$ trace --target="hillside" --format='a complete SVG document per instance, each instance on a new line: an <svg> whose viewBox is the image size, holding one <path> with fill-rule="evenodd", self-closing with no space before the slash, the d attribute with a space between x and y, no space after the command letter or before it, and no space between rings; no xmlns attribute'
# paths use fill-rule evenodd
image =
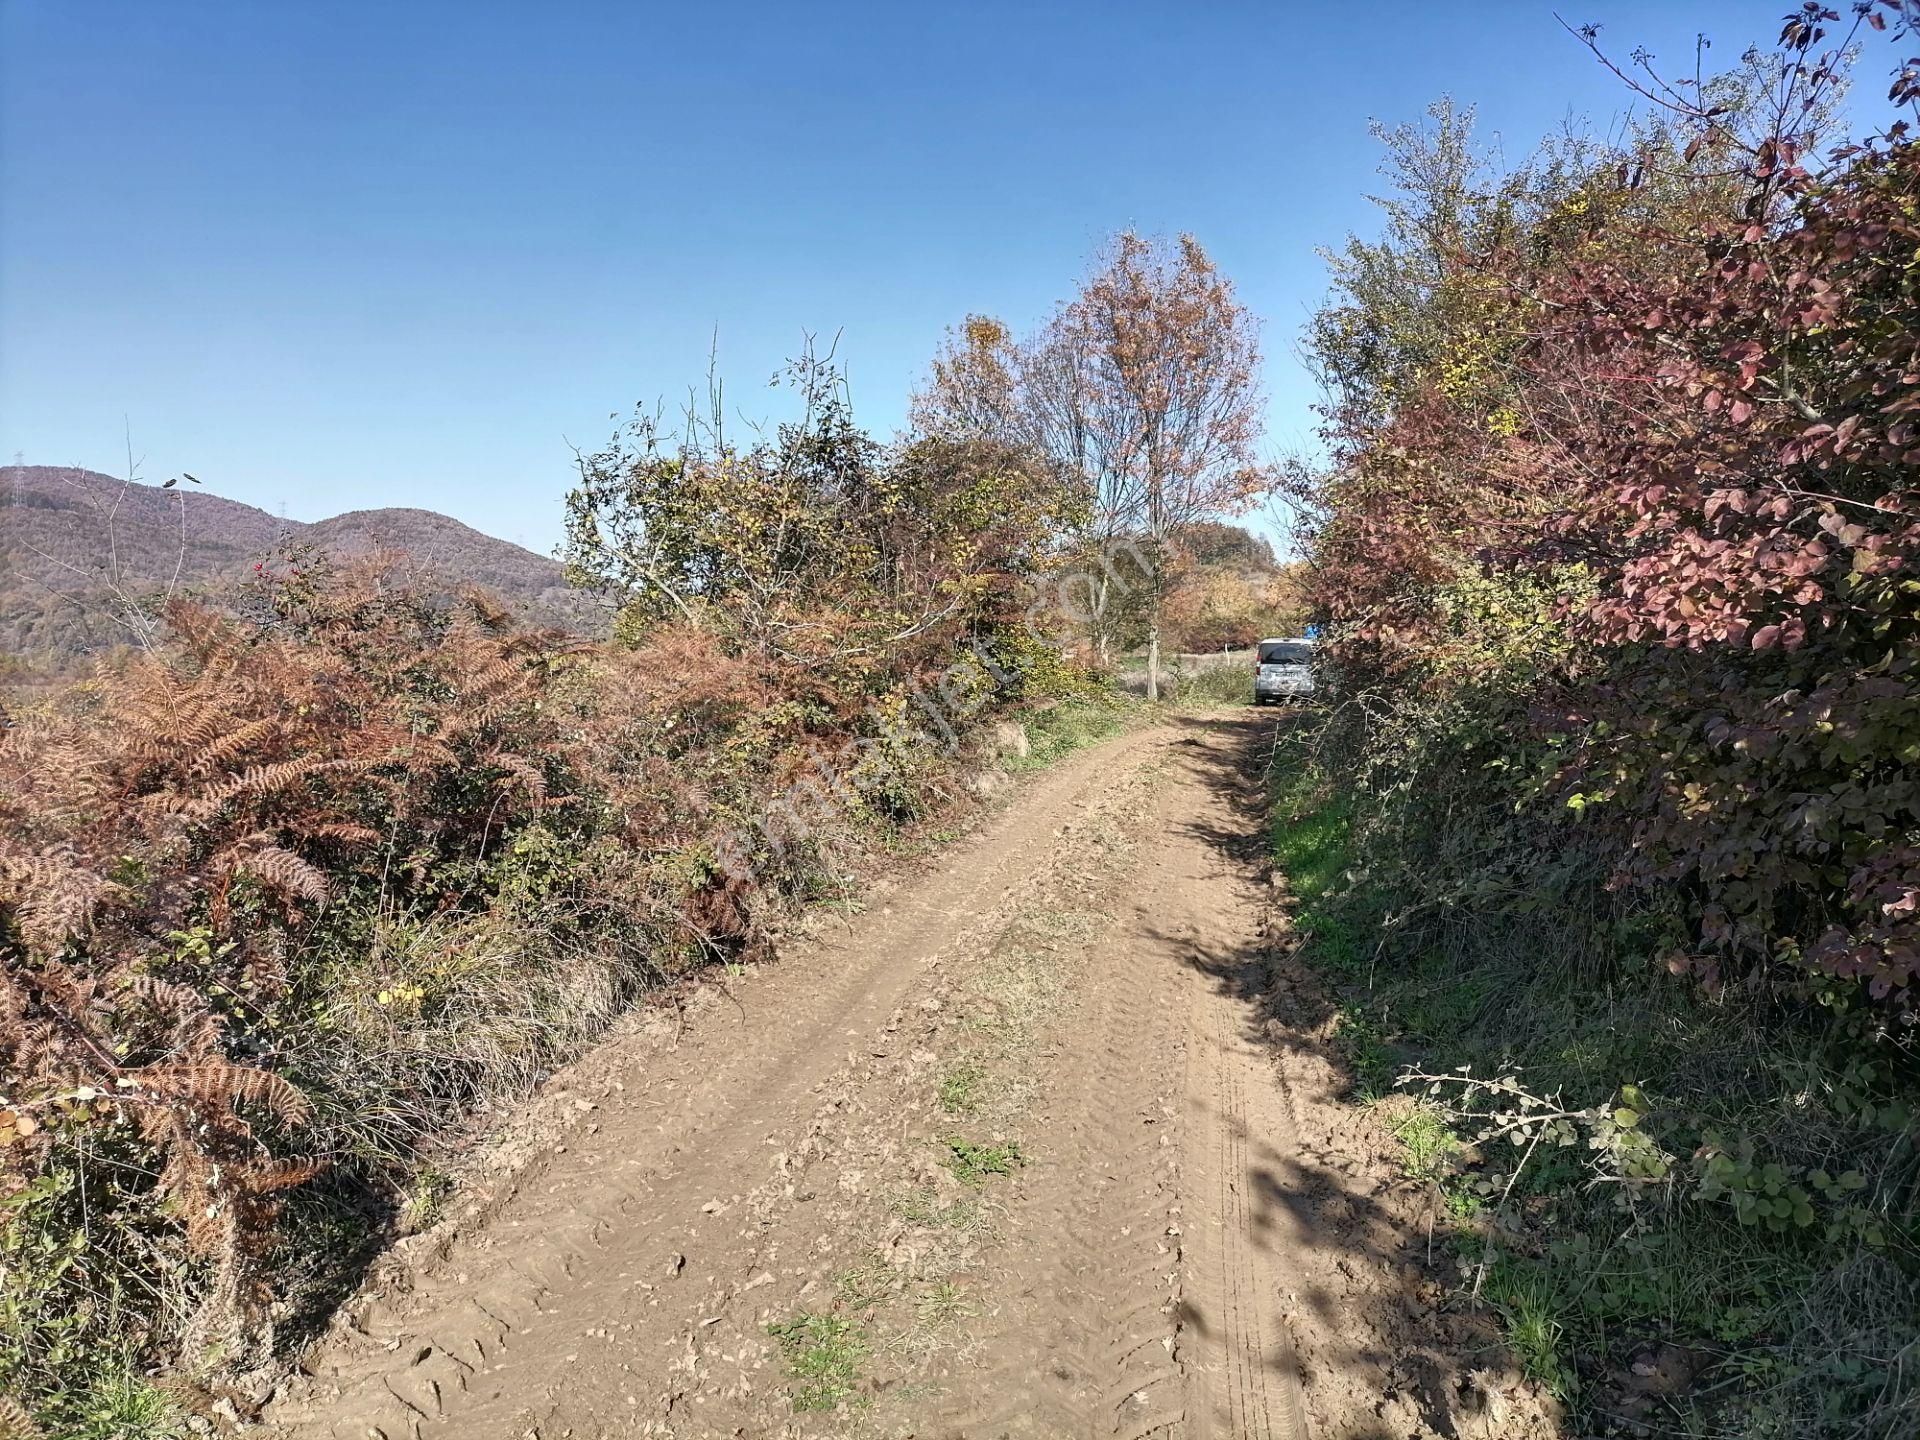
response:
<svg viewBox="0 0 1920 1440"><path fill-rule="evenodd" d="M234 592L262 557L279 545L309 546L342 557L387 548L406 551L430 578L449 584L473 582L493 591L529 621L591 631L599 622L591 602L566 586L558 562L434 512L409 507L358 511L311 523L296 522L196 488L168 490L79 469L35 466L0 466L0 655L36 666L55 666L118 637L112 619L114 591L141 598L168 587L216 598Z"/></svg>

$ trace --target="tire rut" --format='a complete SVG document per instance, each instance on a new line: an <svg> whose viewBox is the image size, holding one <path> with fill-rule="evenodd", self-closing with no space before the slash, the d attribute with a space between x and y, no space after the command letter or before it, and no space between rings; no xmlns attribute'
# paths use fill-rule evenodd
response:
<svg viewBox="0 0 1920 1440"><path fill-rule="evenodd" d="M1213 1322L1191 1325L1196 1342L1189 1350L1190 1436L1244 1437L1248 1440L1304 1440L1306 1429L1296 1360L1279 1299L1288 1274L1260 1212L1264 1203L1278 1203L1260 1152L1289 1153L1295 1148L1291 1122L1275 1071L1263 1052L1236 1033L1246 1022L1241 1008L1217 993L1198 996L1188 1102L1194 1108L1192 1182L1212 1194L1212 1221L1190 1246L1188 1313Z"/></svg>
<svg viewBox="0 0 1920 1440"><path fill-rule="evenodd" d="M1085 1005L1061 1024L1054 1104L1038 1117L1053 1143L1019 1201L999 1273L1013 1295L978 1329L980 1367L948 1378L954 1399L933 1433L987 1440L1034 1436L1305 1439L1305 1413L1284 1311L1288 1272L1273 1211L1286 1200L1274 1160L1298 1148L1281 1076L1257 1036L1265 899L1253 865L1221 842L1245 827L1217 770L1177 757L1150 827L1155 837L1135 869L1129 899L1094 946L1081 982Z"/></svg>
<svg viewBox="0 0 1920 1440"><path fill-rule="evenodd" d="M1054 1102L1034 1118L1048 1139L1006 1245L1000 1284L1013 1292L977 1338L992 1360L984 1370L964 1376L965 1396L942 1417L936 1432L993 1440L1003 1436L1151 1436L1177 1421L1181 1408L1179 1371L1174 1357L1178 1270L1177 1150L1173 1135L1181 1047L1180 1018L1155 992L1152 958L1129 946L1114 947L1111 928L1089 949L1104 965L1100 982L1089 987L1084 1010L1070 1017L1054 1067L1065 1080Z"/></svg>

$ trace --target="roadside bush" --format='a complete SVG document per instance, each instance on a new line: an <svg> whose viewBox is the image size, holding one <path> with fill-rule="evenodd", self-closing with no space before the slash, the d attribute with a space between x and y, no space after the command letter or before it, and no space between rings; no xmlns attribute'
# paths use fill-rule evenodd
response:
<svg viewBox="0 0 1920 1440"><path fill-rule="evenodd" d="M1494 1307L1526 1368L1597 1423L1609 1417L1693 1436L1907 1435L1920 1411L1920 1252L1912 1226L1912 1079L1862 1045L1855 1018L1823 1011L1788 1016L1763 992L1709 994L1656 962L1660 938L1679 918L1605 888L1598 865L1543 847L1533 885L1519 863L1491 872L1480 895L1436 899L1435 873L1470 879L1469 851L1511 835L1455 809L1455 831L1420 831L1445 857L1393 849L1413 831L1375 828L1379 815L1339 761L1337 737L1301 724L1276 757L1274 848L1294 893L1304 958L1327 980L1342 1011L1336 1031L1362 1098L1381 1098L1399 1082L1453 1127L1456 1150L1438 1169L1408 1161L1409 1175L1435 1188L1437 1252L1452 1269L1458 1304Z"/></svg>
<svg viewBox="0 0 1920 1440"><path fill-rule="evenodd" d="M612 647L518 629L483 595L449 605L410 592L388 556L343 569L267 574L247 620L176 604L160 651L117 658L9 719L0 759L0 1393L67 1429L92 1380L119 1374L136 1409L156 1368L209 1378L261 1361L281 1328L309 1328L398 1221L415 1173L489 1101L537 1082L643 994L713 960L758 950L780 906L844 890L884 832L949 804L975 757L972 733L997 707L1077 684L1004 597L1047 543L1044 507L1000 503L1020 478L1006 457L925 444L884 458L850 432L836 432L870 484L860 505L871 548L848 542L849 470L823 461L817 433L759 467L758 486L784 479L790 521L775 560L695 515L681 534L687 572L717 577L723 539L758 609L710 577L686 605L634 606Z"/></svg>
<svg viewBox="0 0 1920 1440"><path fill-rule="evenodd" d="M1308 789L1281 797L1281 841L1339 879L1307 899L1303 929L1383 1070L1410 1064L1461 1134L1461 1171L1442 1181L1468 1298L1499 1308L1521 1356L1588 1413L1695 1435L1908 1435L1920 1424L1920 1241L1914 977L1920 966L1920 815L1915 796L1915 489L1920 157L1902 124L1859 144L1835 144L1845 49L1813 6L1788 18L1781 56L1661 97L1667 109L1613 146L1562 140L1506 173L1475 158L1467 113L1437 106L1430 130L1392 132L1388 235L1335 256L1336 293L1315 323L1334 465L1304 483L1329 716L1313 736Z"/></svg>

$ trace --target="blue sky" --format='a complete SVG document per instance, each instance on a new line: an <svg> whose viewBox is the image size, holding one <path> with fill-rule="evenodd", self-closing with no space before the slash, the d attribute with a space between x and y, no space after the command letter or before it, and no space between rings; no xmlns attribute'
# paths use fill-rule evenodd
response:
<svg viewBox="0 0 1920 1440"><path fill-rule="evenodd" d="M1371 225L1376 156L1367 121L1411 119L1443 91L1479 105L1484 131L1516 153L1572 115L1608 123L1629 100L1553 19L1553 5L1507 0L1471 3L841 4L437 3L0 0L0 459L124 470L124 423L149 481L190 470L213 490L302 520L376 505L422 505L543 551L557 544L572 443L597 445L635 402L673 401L703 379L714 334L732 408L751 416L778 411L766 381L808 333L838 340L862 420L890 432L943 327L978 309L1025 326L1068 293L1105 236L1122 227L1198 234L1265 322L1273 448L1297 446L1310 435L1312 391L1292 352L1301 319L1324 287L1316 248ZM1770 41L1787 0L1689 4L1558 0L1570 22L1601 21L1608 46L1687 61L1700 30L1727 64L1752 40Z"/></svg>

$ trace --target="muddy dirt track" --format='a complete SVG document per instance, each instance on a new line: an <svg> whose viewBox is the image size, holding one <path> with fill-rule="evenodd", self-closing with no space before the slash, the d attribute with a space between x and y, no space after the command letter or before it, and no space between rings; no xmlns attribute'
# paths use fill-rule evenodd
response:
<svg viewBox="0 0 1920 1440"><path fill-rule="evenodd" d="M1273 721L1247 711L1178 720L1094 747L1025 785L1002 810L925 868L873 893L860 914L818 916L777 962L705 988L685 1009L640 1017L533 1101L435 1230L404 1243L268 1411L266 1432L292 1438L502 1440L659 1436L1386 1437L1535 1434L1535 1418L1495 1373L1470 1367L1476 1335L1446 1315L1421 1263L1423 1200L1384 1153L1379 1130L1339 1103L1324 1011L1286 959L1282 912L1263 866L1262 779Z"/></svg>

